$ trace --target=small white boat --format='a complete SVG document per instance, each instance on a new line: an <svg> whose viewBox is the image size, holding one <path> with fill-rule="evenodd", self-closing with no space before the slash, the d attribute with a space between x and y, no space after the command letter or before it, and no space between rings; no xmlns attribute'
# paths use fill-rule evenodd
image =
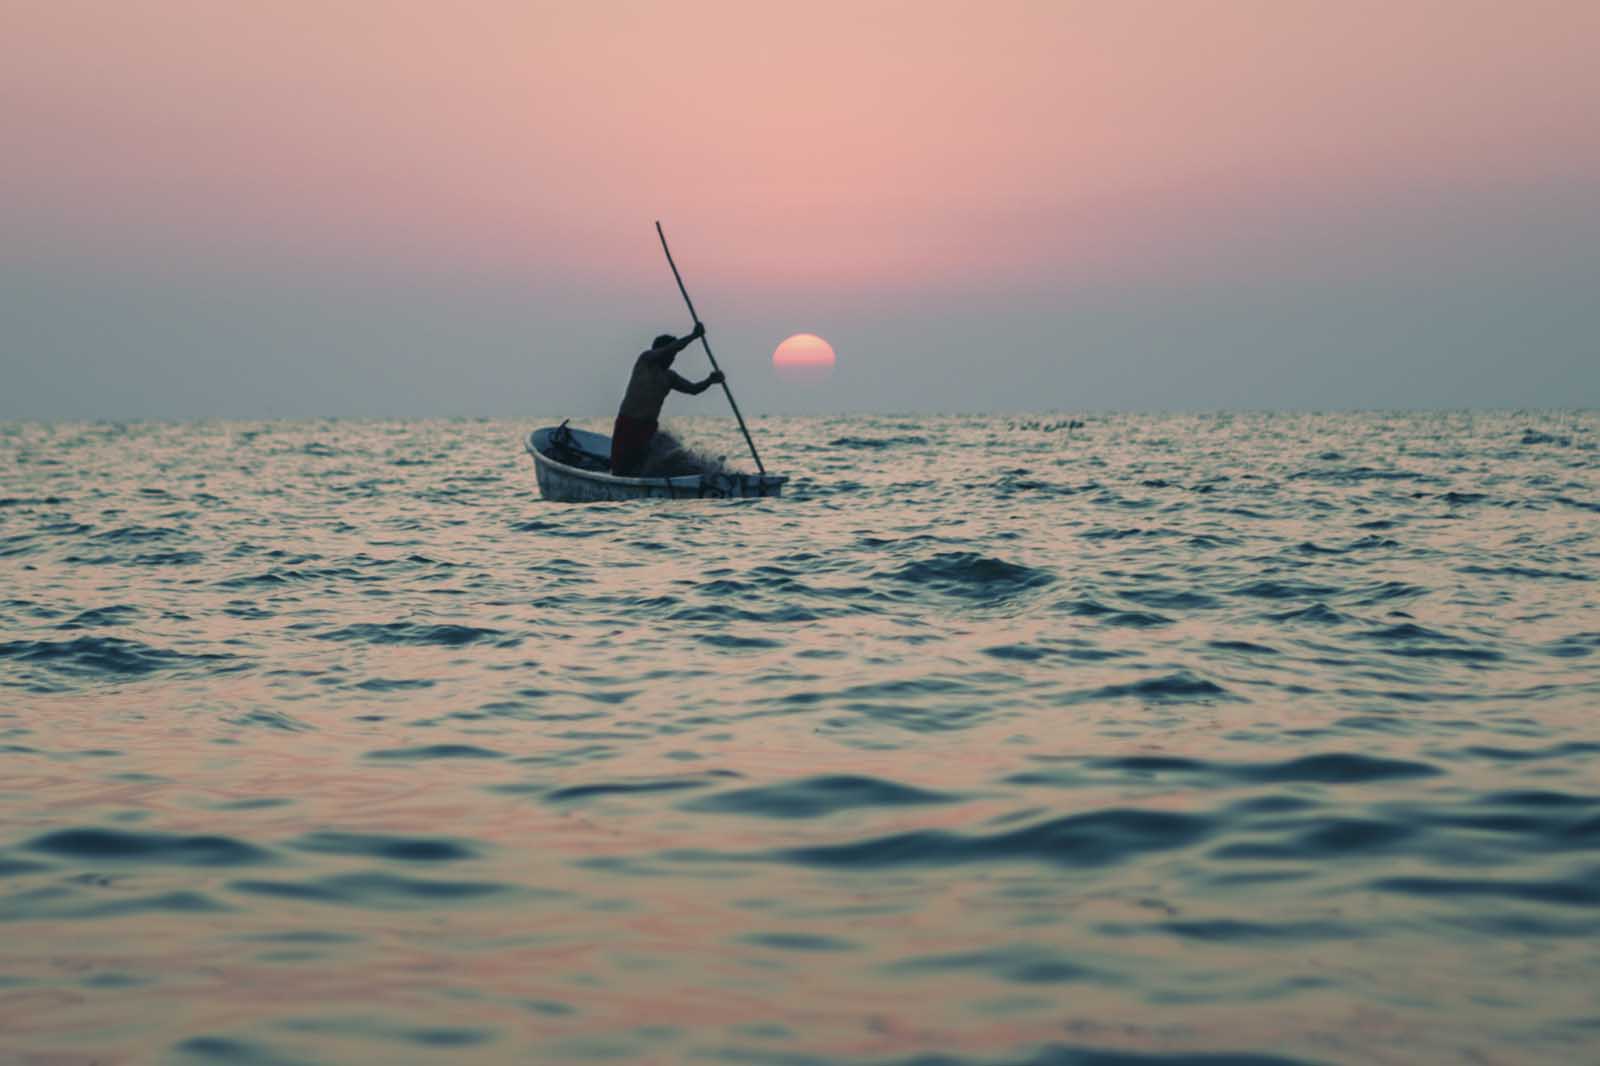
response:
<svg viewBox="0 0 1600 1066"><path fill-rule="evenodd" d="M669 477L626 477L610 474L610 438L602 434L570 428L563 422L560 426L537 429L528 434L524 444L534 463L539 486L544 499L565 502L624 500L638 498L734 498L779 496L787 476L732 473L700 473Z"/></svg>

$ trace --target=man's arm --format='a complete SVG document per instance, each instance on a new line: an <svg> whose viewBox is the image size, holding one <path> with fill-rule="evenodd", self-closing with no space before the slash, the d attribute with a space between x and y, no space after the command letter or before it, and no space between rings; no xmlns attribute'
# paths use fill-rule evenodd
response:
<svg viewBox="0 0 1600 1066"><path fill-rule="evenodd" d="M701 382L691 382L672 371L668 371L669 380L672 389L692 395L697 395L718 384L722 383L725 379L725 375L719 370L714 372Z"/></svg>
<svg viewBox="0 0 1600 1066"><path fill-rule="evenodd" d="M669 356L674 356L705 334L705 326L697 321L691 333L659 348L652 349L650 354L653 358L660 359Z"/></svg>

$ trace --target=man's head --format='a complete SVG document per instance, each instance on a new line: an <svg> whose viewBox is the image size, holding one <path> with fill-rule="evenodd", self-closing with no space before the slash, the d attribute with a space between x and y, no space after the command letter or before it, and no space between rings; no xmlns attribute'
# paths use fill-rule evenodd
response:
<svg viewBox="0 0 1600 1066"><path fill-rule="evenodd" d="M677 339L674 335L668 334L661 334L654 338L651 347L653 349L659 349L665 347L674 343Z"/></svg>

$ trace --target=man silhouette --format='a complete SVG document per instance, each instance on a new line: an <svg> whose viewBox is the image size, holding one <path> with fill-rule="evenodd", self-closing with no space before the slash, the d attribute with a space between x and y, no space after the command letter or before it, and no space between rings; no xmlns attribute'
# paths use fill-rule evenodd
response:
<svg viewBox="0 0 1600 1066"><path fill-rule="evenodd" d="M658 427L657 419L668 394L673 390L696 396L725 379L721 371L715 371L700 383L691 382L671 370L671 366L678 352L706 333L703 324L697 322L689 335L680 339L668 334L657 335L650 349L641 353L637 358L614 425L610 459L611 473L623 476L638 476L647 456L649 444Z"/></svg>

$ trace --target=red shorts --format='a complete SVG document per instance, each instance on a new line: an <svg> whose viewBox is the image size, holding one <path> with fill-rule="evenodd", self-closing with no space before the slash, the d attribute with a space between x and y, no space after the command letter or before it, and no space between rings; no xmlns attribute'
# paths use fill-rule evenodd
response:
<svg viewBox="0 0 1600 1066"><path fill-rule="evenodd" d="M619 414L615 420L612 437L610 461L612 474L624 476L637 476L643 466L647 456L649 443L658 428L657 421L643 421Z"/></svg>

